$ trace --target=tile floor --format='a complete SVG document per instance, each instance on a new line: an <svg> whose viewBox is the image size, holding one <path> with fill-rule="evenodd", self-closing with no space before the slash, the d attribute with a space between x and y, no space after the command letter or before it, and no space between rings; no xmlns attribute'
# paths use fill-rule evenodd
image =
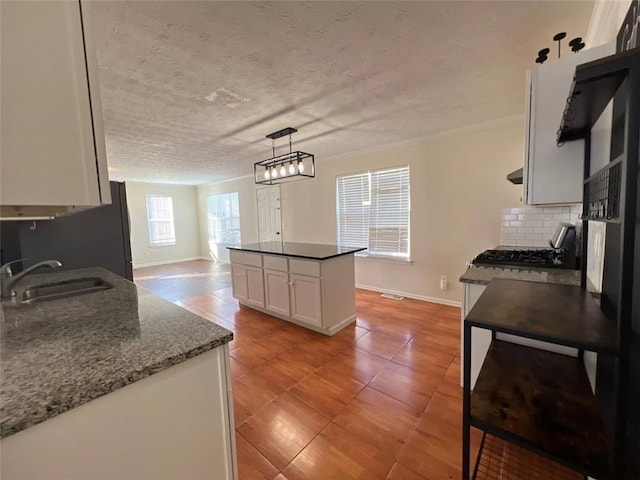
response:
<svg viewBox="0 0 640 480"><path fill-rule="evenodd" d="M357 322L332 337L326 337L239 305L231 295L229 266L205 261L194 261L135 270L135 282L161 296L233 331L234 339L230 344L240 480L310 480L347 479L432 480L459 479L461 475L461 424L462 390L459 385L460 359L460 309L409 299L399 301L381 298L378 293L357 290ZM479 443L479 432L473 432L474 451Z"/></svg>

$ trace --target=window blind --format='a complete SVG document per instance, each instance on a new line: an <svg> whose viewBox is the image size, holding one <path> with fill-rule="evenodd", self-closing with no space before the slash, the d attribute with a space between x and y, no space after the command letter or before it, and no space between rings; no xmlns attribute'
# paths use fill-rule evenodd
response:
<svg viewBox="0 0 640 480"><path fill-rule="evenodd" d="M240 245L241 243L239 200L237 191L232 193L207 196L208 224L209 241L220 244L229 245Z"/></svg>
<svg viewBox="0 0 640 480"><path fill-rule="evenodd" d="M169 196L163 196L147 195L146 200L147 213L149 232L149 245L171 245L176 244L173 211L172 198Z"/></svg>
<svg viewBox="0 0 640 480"><path fill-rule="evenodd" d="M409 258L410 248L410 176L408 165L394 168L336 177L337 201L338 243L343 245L368 247L368 254L373 255L401 257Z"/></svg>

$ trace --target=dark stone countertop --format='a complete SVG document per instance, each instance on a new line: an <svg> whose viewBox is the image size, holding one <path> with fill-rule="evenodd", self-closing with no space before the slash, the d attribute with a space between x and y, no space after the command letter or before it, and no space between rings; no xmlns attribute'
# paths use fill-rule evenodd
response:
<svg viewBox="0 0 640 480"><path fill-rule="evenodd" d="M481 266L474 266L467 269L463 275L459 278L460 282L465 283L487 285L495 278L557 284L571 285L576 286L580 286L580 270L575 270L544 268L534 268L530 267L522 268L493 266L495 267Z"/></svg>
<svg viewBox="0 0 640 480"><path fill-rule="evenodd" d="M229 342L233 337L230 331L169 302L102 268L85 268L47 274L34 274L22 280L20 287L76 278L98 276L110 283L114 288L93 293L17 306L3 304L0 314L0 364L1 376L0 437L6 437L191 358Z"/></svg>
<svg viewBox="0 0 640 480"><path fill-rule="evenodd" d="M244 244L240 246L229 246L228 249L260 253L293 257L317 260L324 260L361 251L366 250L366 247L353 247L337 245L311 244L305 243L272 241L270 242L264 242Z"/></svg>

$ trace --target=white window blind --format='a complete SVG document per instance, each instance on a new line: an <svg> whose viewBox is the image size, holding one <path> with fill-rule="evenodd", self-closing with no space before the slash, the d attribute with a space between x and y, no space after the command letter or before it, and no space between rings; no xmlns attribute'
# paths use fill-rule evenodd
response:
<svg viewBox="0 0 640 480"><path fill-rule="evenodd" d="M172 245L176 243L172 200L171 196L164 196L146 195L146 201L149 232L149 245Z"/></svg>
<svg viewBox="0 0 640 480"><path fill-rule="evenodd" d="M391 256L409 258L410 250L409 232L410 218L410 175L408 166L392 168L336 177L337 201L338 243L342 245L357 246L367 246L369 255Z"/></svg>
<svg viewBox="0 0 640 480"><path fill-rule="evenodd" d="M238 192L207 196L208 224L209 241L214 243L235 246L241 245L240 218Z"/></svg>

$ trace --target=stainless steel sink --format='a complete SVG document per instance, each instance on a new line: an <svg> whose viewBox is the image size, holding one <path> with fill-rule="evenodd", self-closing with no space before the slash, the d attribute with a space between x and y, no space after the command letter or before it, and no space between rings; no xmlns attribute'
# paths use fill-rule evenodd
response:
<svg viewBox="0 0 640 480"><path fill-rule="evenodd" d="M75 279L30 286L23 291L21 302L26 304L68 297L101 291L113 288L113 286L99 277L87 277Z"/></svg>

